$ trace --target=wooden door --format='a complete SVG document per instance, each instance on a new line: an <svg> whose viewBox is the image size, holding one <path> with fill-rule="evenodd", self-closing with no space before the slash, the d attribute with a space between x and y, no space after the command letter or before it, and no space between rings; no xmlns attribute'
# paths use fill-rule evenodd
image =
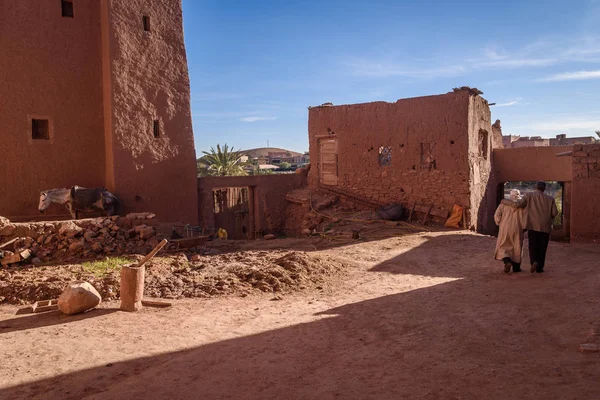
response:
<svg viewBox="0 0 600 400"><path fill-rule="evenodd" d="M227 231L229 239L237 240L248 239L252 233L250 225L250 211L249 188L245 187L232 187L234 188L215 189L213 192L215 229L223 228Z"/></svg>
<svg viewBox="0 0 600 400"><path fill-rule="evenodd" d="M338 164L337 143L337 139L326 139L320 141L320 183L324 185L334 186L338 186Z"/></svg>

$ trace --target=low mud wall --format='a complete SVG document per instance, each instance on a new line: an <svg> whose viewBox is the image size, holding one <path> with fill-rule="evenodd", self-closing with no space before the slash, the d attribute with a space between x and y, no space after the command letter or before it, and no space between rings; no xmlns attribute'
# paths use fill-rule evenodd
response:
<svg viewBox="0 0 600 400"><path fill-rule="evenodd" d="M78 220L25 223L12 223L6 219L0 220L0 262L16 252L27 250L32 254L26 261L33 263L46 263L59 260L90 258L100 255L113 255L139 253L147 252L157 245L156 228L158 222L153 214L147 213L139 213L123 217L117 216Z"/></svg>
<svg viewBox="0 0 600 400"><path fill-rule="evenodd" d="M295 174L267 175L231 177L204 177L198 179L200 225L208 230L228 227L217 226L215 219L213 191L217 189L232 188L242 188L246 187L250 189L249 211L250 211L248 231L252 237L257 231L266 234L283 232L285 226L287 202L285 198L288 192L306 186L306 171L301 171ZM235 226L230 228L235 229Z"/></svg>

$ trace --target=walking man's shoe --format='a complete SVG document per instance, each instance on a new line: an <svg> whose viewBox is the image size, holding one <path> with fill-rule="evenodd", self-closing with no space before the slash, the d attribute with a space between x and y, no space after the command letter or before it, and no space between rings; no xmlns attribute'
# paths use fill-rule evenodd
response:
<svg viewBox="0 0 600 400"><path fill-rule="evenodd" d="M537 269L538 264L537 262L533 262L531 266L530 271L531 273L535 273L536 272L538 268Z"/></svg>
<svg viewBox="0 0 600 400"><path fill-rule="evenodd" d="M504 259L504 273L509 273L512 267L512 263L511 263L510 259Z"/></svg>

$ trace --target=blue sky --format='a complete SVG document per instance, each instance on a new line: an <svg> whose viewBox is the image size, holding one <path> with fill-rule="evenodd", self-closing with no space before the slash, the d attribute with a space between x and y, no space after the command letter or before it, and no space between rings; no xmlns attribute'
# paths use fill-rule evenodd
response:
<svg viewBox="0 0 600 400"><path fill-rule="evenodd" d="M192 111L197 153L223 142L240 149L270 146L298 151L307 151L307 107L324 103L344 104L404 98L449 92L453 87L466 85L479 88L490 103L497 103L492 109L492 119L501 119L504 134L552 137L563 132L570 136L591 136L600 126L600 0L542 1L387 1L381 0L275 1L183 0L185 34L192 88Z"/></svg>

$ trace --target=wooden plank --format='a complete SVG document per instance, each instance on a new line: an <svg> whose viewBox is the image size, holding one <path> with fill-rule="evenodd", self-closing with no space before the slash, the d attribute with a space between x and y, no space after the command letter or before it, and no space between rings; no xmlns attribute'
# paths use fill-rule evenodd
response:
<svg viewBox="0 0 600 400"><path fill-rule="evenodd" d="M449 210L439 207L433 207L433 208L431 211L431 215L439 217L445 219L447 219L449 214Z"/></svg>
<svg viewBox="0 0 600 400"><path fill-rule="evenodd" d="M414 208L416 212L427 213L429 210L430 212L430 207L431 206L427 205L416 204Z"/></svg>
<svg viewBox="0 0 600 400"><path fill-rule="evenodd" d="M50 300L38 301L32 304L31 308L31 312L34 313L38 313L57 310L58 308L58 300L56 299L52 299L54 300Z"/></svg>
<svg viewBox="0 0 600 400"><path fill-rule="evenodd" d="M416 206L416 202L415 202L412 207L409 214L408 221L408 222L412 222L412 218L413 214L415 211Z"/></svg>
<svg viewBox="0 0 600 400"><path fill-rule="evenodd" d="M462 220L463 224L463 228L466 230L468 229L467 227L466 210L468 209L464 208L463 209Z"/></svg>
<svg viewBox="0 0 600 400"><path fill-rule="evenodd" d="M433 203L429 208L423 219L422 224L422 225L426 225L427 220L433 207Z"/></svg>
<svg viewBox="0 0 600 400"><path fill-rule="evenodd" d="M4 249L8 246L12 244L18 240L19 239L21 239L18 237L16 238L15 238L1 245L0 244L0 249Z"/></svg>
<svg viewBox="0 0 600 400"><path fill-rule="evenodd" d="M24 250L20 252L19 252L7 257L2 258L2 260L0 260L0 263L4 266L12 264L18 263L29 258L31 254L30 250Z"/></svg>
<svg viewBox="0 0 600 400"><path fill-rule="evenodd" d="M36 313L59 310L58 309L58 299L53 299L55 300L51 300L37 301L31 306L32 312Z"/></svg>
<svg viewBox="0 0 600 400"><path fill-rule="evenodd" d="M171 302L162 301L150 300L143 299L145 300L142 300L142 304L145 308L146 307L167 308L172 306Z"/></svg>

